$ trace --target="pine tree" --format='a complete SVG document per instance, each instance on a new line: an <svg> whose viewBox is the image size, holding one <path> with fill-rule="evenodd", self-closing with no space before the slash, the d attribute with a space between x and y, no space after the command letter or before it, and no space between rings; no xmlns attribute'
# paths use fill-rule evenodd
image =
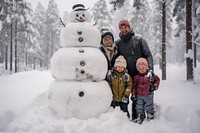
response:
<svg viewBox="0 0 200 133"><path fill-rule="evenodd" d="M111 12L113 12L113 13L117 10L118 10L122 7L123 7L125 1L129 1L127 0L110 0L109 4L113 5L111 7Z"/></svg>
<svg viewBox="0 0 200 133"><path fill-rule="evenodd" d="M150 31L148 36L146 37L150 36L152 38L146 38L148 39L148 43L150 46L151 51L154 59L154 64L159 64L160 69L161 67L161 11L160 13L161 7L161 2L159 1L153 1L152 6L153 7L151 11L151 15L148 17L150 18L149 21L149 25Z"/></svg>
<svg viewBox="0 0 200 133"><path fill-rule="evenodd" d="M60 46L60 20L59 11L57 7L57 5L54 0L50 0L48 6L48 7L46 11L46 15L45 20L46 18L45 25L46 25L45 32L45 43L42 45L45 45L46 48L44 60L45 61L44 64L47 69L49 68L50 59L54 53Z"/></svg>
<svg viewBox="0 0 200 133"><path fill-rule="evenodd" d="M44 47L45 41L45 26L46 28L45 23L45 9L39 1L38 3L35 10L33 17L33 22L32 20L34 31L34 47L35 53L34 55L37 60L38 65L39 63L40 68L44 67L43 66L44 59L45 53L45 51L44 53L46 47Z"/></svg>
<svg viewBox="0 0 200 133"><path fill-rule="evenodd" d="M32 30L31 25L32 9L31 4L23 0L18 0L20 1L16 1L16 5L15 10L16 10L15 12L16 16L14 20L14 35L15 57L15 72L20 71L26 70L25 66L24 65L24 61L25 53L29 52L28 46L29 47L33 45L33 43L29 40L32 40Z"/></svg>
<svg viewBox="0 0 200 133"><path fill-rule="evenodd" d="M174 35L177 39L177 44L175 44L175 46L177 49L176 53L177 55L177 62L182 63L184 62L185 46L186 41L184 40L186 39L185 36L185 32L186 28L184 27L186 27L185 23L186 19L185 21L186 16L185 9L185 0L176 0L174 4L173 15L174 19L175 17L176 27Z"/></svg>
<svg viewBox="0 0 200 133"><path fill-rule="evenodd" d="M93 9L92 7L92 11L93 15L92 16L94 20L96 25L95 25L99 30L103 27L109 27L107 28L112 29L111 26L112 17L111 16L108 10L108 8L105 0L100 0L95 3Z"/></svg>
<svg viewBox="0 0 200 133"><path fill-rule="evenodd" d="M138 34L142 35L144 38L149 36L149 23L150 9L151 11L149 3L148 4L147 0L142 0L138 1L136 0L133 4L133 10L132 15L133 13L132 17L133 16L130 21L131 21L132 27L134 27L134 31Z"/></svg>
<svg viewBox="0 0 200 133"><path fill-rule="evenodd" d="M196 19L192 22L194 22L193 26L194 30L194 45L193 43L194 47L194 67L197 67L197 61L200 61L200 1L198 0L193 0L194 4L193 5L193 18Z"/></svg>
<svg viewBox="0 0 200 133"><path fill-rule="evenodd" d="M8 6L8 2L4 0L3 0L1 1L0 2L0 63L6 62L5 63L5 68L7 71L8 67L8 47L9 43L8 41L8 37L9 31L8 33L9 25L7 22L8 13L9 9Z"/></svg>

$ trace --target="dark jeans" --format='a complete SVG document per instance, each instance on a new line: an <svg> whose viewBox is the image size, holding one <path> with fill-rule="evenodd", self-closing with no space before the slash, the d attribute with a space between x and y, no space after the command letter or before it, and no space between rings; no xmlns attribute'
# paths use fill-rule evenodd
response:
<svg viewBox="0 0 200 133"><path fill-rule="evenodd" d="M136 105L137 100L133 100L132 103L132 119L136 119L137 118Z"/></svg>
<svg viewBox="0 0 200 133"><path fill-rule="evenodd" d="M129 102L126 103L113 101L111 103L111 107L115 108L115 107L119 106L122 111L127 113L127 117L130 118L130 115L128 110L128 106Z"/></svg>

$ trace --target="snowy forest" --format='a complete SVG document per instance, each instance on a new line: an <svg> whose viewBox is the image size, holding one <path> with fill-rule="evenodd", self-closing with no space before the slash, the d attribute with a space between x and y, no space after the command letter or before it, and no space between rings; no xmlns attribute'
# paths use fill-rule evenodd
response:
<svg viewBox="0 0 200 133"><path fill-rule="evenodd" d="M186 63L187 67L187 80L193 79L193 70L200 61L200 0L120 0L97 0L93 7L89 8L93 21L99 30L103 27L108 27L114 34L117 40L119 32L118 29L118 22L122 19L126 19L130 21L135 33L140 35L146 39L154 57L154 61L162 70L162 79L166 80L166 63ZM61 16L55 0L49 0L48 7L45 9L43 5L39 2L34 10L33 9L30 3L25 0L0 0L0 65L1 69L0 74L5 72L12 73L37 69L38 70L43 70L50 69L50 60L55 51L56 51L61 47L60 42L60 32L62 28L61 20L67 24L69 13L66 11L63 16Z"/></svg>

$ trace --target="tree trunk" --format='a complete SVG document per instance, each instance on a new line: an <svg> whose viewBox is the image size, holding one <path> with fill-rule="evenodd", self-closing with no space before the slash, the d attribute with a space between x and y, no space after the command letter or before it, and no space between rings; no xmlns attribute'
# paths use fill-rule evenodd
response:
<svg viewBox="0 0 200 133"><path fill-rule="evenodd" d="M190 56L192 56L191 52L192 54L192 0L186 0L186 52L187 56L186 60L187 74L187 81L193 80L193 58Z"/></svg>
<svg viewBox="0 0 200 133"><path fill-rule="evenodd" d="M44 67L43 66L43 61L44 60L40 59L40 68Z"/></svg>
<svg viewBox="0 0 200 133"><path fill-rule="evenodd" d="M33 62L33 70L37 69L36 68L36 57L34 55Z"/></svg>
<svg viewBox="0 0 200 133"><path fill-rule="evenodd" d="M193 43L194 47L194 51L193 49L194 55L194 68L196 68L197 60L197 52L196 43ZM195 5L197 2L198 1L194 0L192 2L192 18L196 18L196 10ZM193 32L195 28L196 30L196 27L193 23L192 28L193 28L192 30ZM191 39L194 40L194 38Z"/></svg>
<svg viewBox="0 0 200 133"><path fill-rule="evenodd" d="M11 26L10 39L10 71L12 71L12 67L13 57L13 45L12 47L13 43L12 45L13 35L13 23L11 19L11 25L9 26Z"/></svg>
<svg viewBox="0 0 200 133"><path fill-rule="evenodd" d="M17 52L17 20L15 20L15 39L14 37L15 43L15 72L16 74L18 70L17 67L18 69L17 62L18 64L17 59L18 61Z"/></svg>
<svg viewBox="0 0 200 133"><path fill-rule="evenodd" d="M162 80L166 80L166 4L165 0L163 0L162 3L162 63L161 61L162 65Z"/></svg>
<svg viewBox="0 0 200 133"><path fill-rule="evenodd" d="M5 51L5 70L8 70L8 46L6 44Z"/></svg>
<svg viewBox="0 0 200 133"><path fill-rule="evenodd" d="M54 51L54 42L53 44L54 40L53 30L52 28L51 37L51 51L50 56L52 56Z"/></svg>

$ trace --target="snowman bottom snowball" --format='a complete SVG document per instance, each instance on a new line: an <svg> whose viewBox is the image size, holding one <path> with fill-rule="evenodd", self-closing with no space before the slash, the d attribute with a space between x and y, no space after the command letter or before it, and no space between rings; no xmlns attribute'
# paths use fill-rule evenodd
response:
<svg viewBox="0 0 200 133"><path fill-rule="evenodd" d="M57 115L61 117L67 118L71 118L74 117L80 119L86 119L91 117L95 117L105 112L109 109L112 99L112 93L110 88L107 82L105 81L95 82L91 82L61 81L54 81L50 86L47 94L47 98L49 105L50 109Z"/></svg>

